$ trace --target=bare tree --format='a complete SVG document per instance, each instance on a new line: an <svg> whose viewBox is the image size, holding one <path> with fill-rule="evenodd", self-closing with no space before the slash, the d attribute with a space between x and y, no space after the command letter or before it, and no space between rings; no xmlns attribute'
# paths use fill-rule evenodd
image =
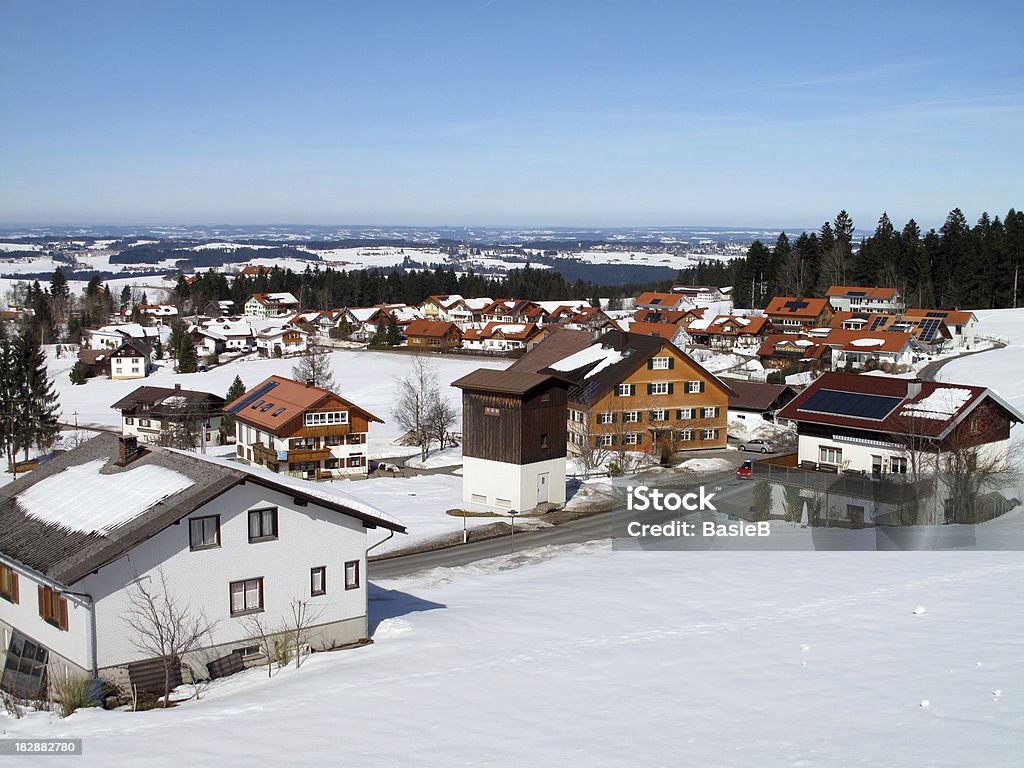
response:
<svg viewBox="0 0 1024 768"><path fill-rule="evenodd" d="M457 423L459 416L458 411L454 405L439 393L429 418L432 432L434 437L439 442L439 449L443 450L448 442L452 427Z"/></svg>
<svg viewBox="0 0 1024 768"><path fill-rule="evenodd" d="M421 450L421 461L425 461L429 453L430 444L434 435L434 427L433 422L441 396L437 382L436 372L423 356L418 355L412 358L409 373L398 381L397 393L392 413L399 426L412 436Z"/></svg>
<svg viewBox="0 0 1024 768"><path fill-rule="evenodd" d="M194 450L201 441L201 433L206 427L207 415L202 408L184 396L170 397L163 402L160 417L162 421L162 428L157 438L157 445L185 450Z"/></svg>
<svg viewBox="0 0 1024 768"><path fill-rule="evenodd" d="M291 602L291 620L287 622L284 630L287 634L294 653L297 668L301 667L303 659L302 653L309 640L310 629L318 622L323 610L314 606L308 598L293 598Z"/></svg>
<svg viewBox="0 0 1024 768"><path fill-rule="evenodd" d="M583 471L584 479L589 479L594 472L606 464L609 457L609 450L599 443L599 438L591 431L589 414L584 412L584 419L580 422L572 422L569 432L570 437L575 437L572 441L573 449L577 463Z"/></svg>
<svg viewBox="0 0 1024 768"><path fill-rule="evenodd" d="M274 632L267 627L264 623L261 615L252 615L247 618L246 622L247 638L256 645L267 660L268 677L271 677L273 673L273 660L274 656L273 639Z"/></svg>
<svg viewBox="0 0 1024 768"><path fill-rule="evenodd" d="M333 391L336 386L333 374L333 369L330 358L330 351L325 347L316 343L310 343L292 368L292 378L303 383L308 383L314 386Z"/></svg>
<svg viewBox="0 0 1024 768"><path fill-rule="evenodd" d="M164 674L164 686L163 707L168 705L172 670L180 663L184 654L196 649L215 627L217 622L210 623L201 612L195 612L190 604L182 601L171 593L164 571L161 567L157 572L156 582L146 587L143 579L136 580L128 592L128 606L125 613L125 619L132 632L130 641L136 649L160 661Z"/></svg>

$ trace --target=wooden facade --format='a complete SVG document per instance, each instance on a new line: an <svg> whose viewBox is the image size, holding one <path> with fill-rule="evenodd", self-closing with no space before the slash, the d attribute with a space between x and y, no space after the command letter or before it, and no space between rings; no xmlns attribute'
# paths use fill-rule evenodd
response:
<svg viewBox="0 0 1024 768"><path fill-rule="evenodd" d="M591 405L570 401L569 408L581 416L570 413L569 427L577 444L587 438L609 449L656 453L667 447L671 451L720 449L726 447L729 390L717 378L703 370L674 345L666 343L639 368ZM655 358L669 358L669 369L656 369L651 362ZM654 394L661 389L667 389L666 394ZM624 393L623 386L629 386L628 394Z"/></svg>
<svg viewBox="0 0 1024 768"><path fill-rule="evenodd" d="M463 392L463 455L511 464L522 465L564 457L566 453L566 383L550 380L549 385L537 387L525 393L506 393L465 388Z"/></svg>

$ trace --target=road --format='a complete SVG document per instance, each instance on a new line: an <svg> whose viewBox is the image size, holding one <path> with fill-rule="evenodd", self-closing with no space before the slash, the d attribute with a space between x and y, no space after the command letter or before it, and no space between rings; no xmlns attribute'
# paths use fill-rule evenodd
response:
<svg viewBox="0 0 1024 768"><path fill-rule="evenodd" d="M960 355L931 362L922 367L919 373L919 377L923 380L930 381L934 380L937 372L945 365L950 362L974 355L1005 347L1005 344L999 343L994 343L994 346L985 349L968 352Z"/></svg>
<svg viewBox="0 0 1024 768"><path fill-rule="evenodd" d="M510 535L498 538L368 563L368 579L373 580L399 577L432 568L461 566L489 558L511 553ZM611 512L600 512L590 516L566 522L553 527L515 533L515 551L544 546L575 543L612 538L613 517ZM672 486L680 490L700 484L716 489L714 503L722 505L721 509L748 508L745 497L749 492L751 480L739 480L731 473L685 478L677 476L659 478L657 485L667 488ZM664 518L676 517L675 513L665 513ZM657 521L646 514L645 521ZM644 481L635 478L637 485Z"/></svg>

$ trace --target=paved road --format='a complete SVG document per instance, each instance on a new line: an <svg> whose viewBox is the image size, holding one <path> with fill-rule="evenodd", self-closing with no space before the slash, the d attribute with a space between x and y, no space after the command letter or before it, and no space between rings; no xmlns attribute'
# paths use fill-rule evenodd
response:
<svg viewBox="0 0 1024 768"><path fill-rule="evenodd" d="M511 554L510 535L498 538L385 560L373 561L368 564L368 577L372 580L397 577L436 567L455 567L497 556ZM543 546L583 542L612 537L612 512L601 512L552 527L528 532L520 531L515 534L515 551ZM716 491L715 503L727 503L730 508L743 503L745 495L749 494L750 480L738 480L731 472L694 478L688 484L701 483L721 490ZM671 484L673 479L679 483L679 475L671 479L667 477L660 478L660 483ZM656 521L648 515L644 521ZM676 516L669 513L666 518Z"/></svg>
<svg viewBox="0 0 1024 768"><path fill-rule="evenodd" d="M948 363L970 356L1006 347L1003 343L995 343L994 347L968 352L957 356L931 362L925 365L921 370L919 375L922 380L932 381L939 370Z"/></svg>

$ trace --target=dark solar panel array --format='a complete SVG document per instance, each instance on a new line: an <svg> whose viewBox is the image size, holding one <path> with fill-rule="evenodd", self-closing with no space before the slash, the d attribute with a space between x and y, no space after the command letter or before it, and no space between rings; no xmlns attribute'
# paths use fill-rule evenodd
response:
<svg viewBox="0 0 1024 768"><path fill-rule="evenodd" d="M926 313L925 317L930 318L937 318L944 319L948 314L944 311L931 311Z"/></svg>
<svg viewBox="0 0 1024 768"><path fill-rule="evenodd" d="M847 295L851 297L861 297L867 295L865 291L847 291Z"/></svg>
<svg viewBox="0 0 1024 768"><path fill-rule="evenodd" d="M798 311L806 308L810 305L806 300L801 299L797 300L792 300L785 303L784 306L787 309L791 311Z"/></svg>
<svg viewBox="0 0 1024 768"><path fill-rule="evenodd" d="M877 316L874 320L869 330L872 331L879 329L886 321L886 316Z"/></svg>
<svg viewBox="0 0 1024 768"><path fill-rule="evenodd" d="M928 342L934 340L935 336L942 321L935 319L925 319L920 322L921 332L919 339L922 341Z"/></svg>
<svg viewBox="0 0 1024 768"><path fill-rule="evenodd" d="M277 386L277 382L269 382L248 395L228 410L229 413L236 414L240 412L250 405L255 400L265 395Z"/></svg>
<svg viewBox="0 0 1024 768"><path fill-rule="evenodd" d="M853 417L881 421L902 402L902 398L860 393L854 393L823 389L815 393L801 406L800 410L832 415Z"/></svg>

